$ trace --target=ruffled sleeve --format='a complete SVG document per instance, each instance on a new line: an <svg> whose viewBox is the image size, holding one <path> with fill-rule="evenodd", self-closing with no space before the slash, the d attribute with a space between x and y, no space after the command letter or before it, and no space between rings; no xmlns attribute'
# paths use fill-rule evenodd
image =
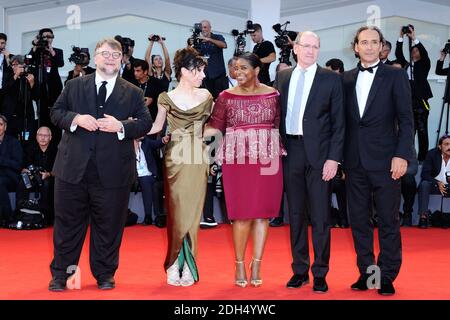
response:
<svg viewBox="0 0 450 320"><path fill-rule="evenodd" d="M208 125L219 130L223 132L225 132L227 125L227 99L222 96L224 95L220 94L214 105L213 109Z"/></svg>

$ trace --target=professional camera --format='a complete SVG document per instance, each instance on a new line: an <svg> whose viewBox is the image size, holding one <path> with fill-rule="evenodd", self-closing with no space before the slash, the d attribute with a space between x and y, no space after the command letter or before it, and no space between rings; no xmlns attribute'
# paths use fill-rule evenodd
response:
<svg viewBox="0 0 450 320"><path fill-rule="evenodd" d="M218 196L222 195L223 191L222 178L222 168L220 165L216 164L215 164L211 166L211 171L215 174L216 178L215 191L217 195Z"/></svg>
<svg viewBox="0 0 450 320"><path fill-rule="evenodd" d="M153 36L148 38L149 41L151 41L155 42L160 41L161 38L164 42L167 39L164 37L162 37L158 35L153 35Z"/></svg>
<svg viewBox="0 0 450 320"><path fill-rule="evenodd" d="M33 63L33 56L31 55L26 55L24 58L24 70L20 75L20 77L26 77L30 74L34 74L36 67Z"/></svg>
<svg viewBox="0 0 450 320"><path fill-rule="evenodd" d="M448 39L448 41L445 45L443 51L445 54L450 54L450 39Z"/></svg>
<svg viewBox="0 0 450 320"><path fill-rule="evenodd" d="M73 62L75 64L84 66L89 64L89 57L90 57L88 48L81 48L74 46L72 46L72 48L73 52L69 58L69 62Z"/></svg>
<svg viewBox="0 0 450 320"><path fill-rule="evenodd" d="M119 36L121 35L117 35L113 38L116 40L120 43L122 47L122 51L123 55L129 55L130 53L130 47L134 47L135 45L135 41L130 38L124 37Z"/></svg>
<svg viewBox="0 0 450 320"><path fill-rule="evenodd" d="M245 52L246 41L245 37L247 34L255 32L254 25L253 27L253 22L249 19L246 24L246 29L240 33L237 29L233 29L231 32L232 34L235 38L235 51L234 55L237 56Z"/></svg>
<svg viewBox="0 0 450 320"><path fill-rule="evenodd" d="M294 41L297 35L297 33L293 31L286 30L287 26L290 22L289 20L283 24L276 24L272 26L273 30L278 34L275 38L275 43L277 47L281 49L280 54L279 62L282 63L290 64L290 58L292 49L292 45L290 43L289 39Z"/></svg>
<svg viewBox="0 0 450 320"><path fill-rule="evenodd" d="M193 28L192 30L192 34L190 38L188 40L189 45L190 45L198 50L198 48L203 40L199 39L200 34L202 31L202 24L200 23L195 23Z"/></svg>
<svg viewBox="0 0 450 320"><path fill-rule="evenodd" d="M42 177L40 173L46 171L41 167L36 167L32 165L27 166L28 171L22 172L21 175L23 181L25 186L27 189L31 189L33 187L33 183L39 187L43 187L43 182Z"/></svg>
<svg viewBox="0 0 450 320"><path fill-rule="evenodd" d="M409 34L411 33L410 28L410 26L412 30L414 30L414 26L410 24L406 26L403 26L402 29L402 33L405 34Z"/></svg>

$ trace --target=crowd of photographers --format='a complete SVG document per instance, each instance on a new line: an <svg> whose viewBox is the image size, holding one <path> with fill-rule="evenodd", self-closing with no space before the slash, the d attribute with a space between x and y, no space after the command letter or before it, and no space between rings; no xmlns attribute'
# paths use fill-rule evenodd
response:
<svg viewBox="0 0 450 320"><path fill-rule="evenodd" d="M52 107L64 87L58 69L64 66L63 50L53 47L54 33L50 28L44 28L39 31L28 54L24 56L11 54L7 48L7 35L0 33L0 224L5 227L40 227L53 224L53 179L51 171L62 132L51 123L49 115ZM388 60L392 47L390 41L385 42L380 57L380 62L405 69L410 81L415 124L419 145L417 160L424 166L421 175L422 180L417 188L415 178L418 166L413 166L402 179L402 192L404 200L402 219L404 225L410 226L415 195L418 189L420 228L427 228L433 216L433 225L450 226L450 214L433 215L428 211L429 195L435 193L450 197L450 163L450 136L442 136L437 147L429 151L428 130L429 100L433 95L427 79L431 66L427 50L417 37L413 25L401 27L395 50L396 60ZM212 32L211 24L207 19L195 24L191 35L187 40L187 45L195 48L208 62L203 85L216 98L223 90L236 85L234 70L235 57L244 52L246 45L246 36L250 35L254 44L253 51L261 59L262 67L258 76L261 83L271 85L269 70L271 63L276 61L275 45L280 51L277 71L291 67L295 62L295 57L292 53L293 42L297 33L286 29L289 22L274 25L273 29L277 34L273 43L264 38L261 25L248 20L244 31L232 30L235 41L234 57L229 61L226 70L223 51L228 46L223 36ZM165 44L165 38L151 33L148 38L149 44L144 57L140 59L133 57L135 42L130 38L118 36L114 38L122 44L122 64L119 75L143 90L146 104L154 120L157 113L157 101L159 94L169 90L172 72L169 53ZM145 216L143 223L165 227L165 217L162 172L162 149L167 141L167 136L150 136L136 142L136 153L145 155L145 167L137 159L138 182L133 191L142 191ZM207 228L215 226L213 195L219 197L222 214L226 212L222 187L220 166L213 164L211 168L202 227ZM340 167L339 174L334 178L333 189L337 196L338 208L333 209L333 226L348 228L345 188L345 173ZM66 82L95 72L95 68L89 67L91 56L88 48L74 47L68 60L75 65L67 77ZM436 74L450 77L449 68L444 68L444 61L450 50L450 39L441 51L436 67ZM326 62L326 67L340 74L345 70L341 60L334 58ZM283 203L280 203L280 216L271 221L271 226L283 225ZM12 210L8 193L16 191L16 212ZM156 43L162 48L163 56L151 54ZM403 44L408 41L408 60L403 53ZM444 102L450 102L449 93L445 91ZM376 223L376 208L374 208L374 223Z"/></svg>

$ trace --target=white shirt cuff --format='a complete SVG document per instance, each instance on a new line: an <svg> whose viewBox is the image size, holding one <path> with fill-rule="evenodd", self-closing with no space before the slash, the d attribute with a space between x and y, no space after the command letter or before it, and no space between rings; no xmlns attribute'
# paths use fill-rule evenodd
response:
<svg viewBox="0 0 450 320"><path fill-rule="evenodd" d="M401 37L399 37L397 41L399 42L403 42L404 39Z"/></svg>
<svg viewBox="0 0 450 320"><path fill-rule="evenodd" d="M78 126L74 124L73 123L70 127L70 132L72 132L72 133L76 130Z"/></svg>
<svg viewBox="0 0 450 320"><path fill-rule="evenodd" d="M118 139L121 141L122 140L125 138L125 134L123 125L122 124L122 129L121 131L123 132L117 132Z"/></svg>
<svg viewBox="0 0 450 320"><path fill-rule="evenodd" d="M415 46L416 45L420 42L419 39L415 39L414 42Z"/></svg>

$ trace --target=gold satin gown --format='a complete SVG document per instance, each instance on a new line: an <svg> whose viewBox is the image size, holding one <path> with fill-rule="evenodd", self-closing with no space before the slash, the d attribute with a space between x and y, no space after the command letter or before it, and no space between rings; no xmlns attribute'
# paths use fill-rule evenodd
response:
<svg viewBox="0 0 450 320"><path fill-rule="evenodd" d="M203 142L203 128L211 113L213 99L211 95L204 102L186 111L182 110L175 105L166 92L159 95L158 104L166 109L167 113L168 132L171 133L171 141L166 145L164 163L165 192L168 217L167 231L168 235L168 248L164 266L166 271L178 258L180 269L186 260L195 281L198 281L198 274L195 259L197 255L197 236L205 200L209 167L208 163L202 155L207 154L207 147Z"/></svg>

